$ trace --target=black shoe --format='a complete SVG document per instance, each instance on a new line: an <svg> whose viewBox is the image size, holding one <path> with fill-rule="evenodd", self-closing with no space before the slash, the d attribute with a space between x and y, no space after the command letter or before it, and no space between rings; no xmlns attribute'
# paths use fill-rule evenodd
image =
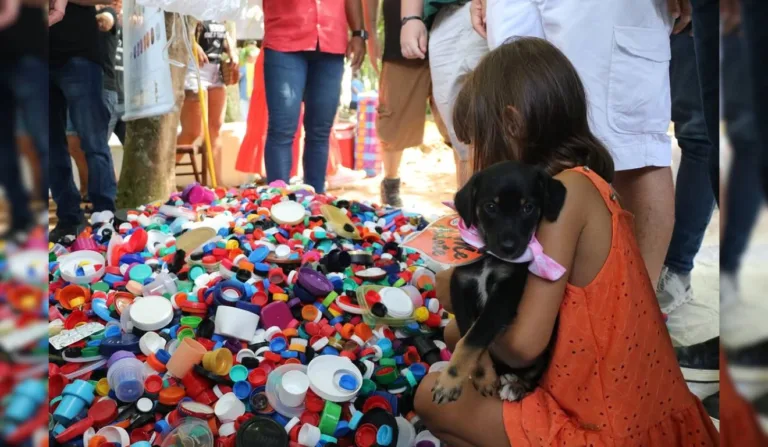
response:
<svg viewBox="0 0 768 447"><path fill-rule="evenodd" d="M704 407L707 412L713 421L713 422L719 431L719 413L720 407L719 396L719 392L709 396L702 401Z"/></svg>
<svg viewBox="0 0 768 447"><path fill-rule="evenodd" d="M403 206L400 196L400 178L392 179L384 178L381 183L380 190L381 200L382 204L400 208Z"/></svg>
<svg viewBox="0 0 768 447"><path fill-rule="evenodd" d="M49 234L49 242L54 243L61 243L65 245L70 245L81 231L82 232L85 226L84 223L76 224L64 224L60 222L56 226Z"/></svg>
<svg viewBox="0 0 768 447"><path fill-rule="evenodd" d="M726 352L729 372L733 380L737 382L763 382L768 381L768 339L751 345L736 349L728 349ZM766 397L766 410L768 410L768 397Z"/></svg>
<svg viewBox="0 0 768 447"><path fill-rule="evenodd" d="M704 342L689 346L675 348L678 361L686 381L691 382L715 383L719 381L719 336Z"/></svg>

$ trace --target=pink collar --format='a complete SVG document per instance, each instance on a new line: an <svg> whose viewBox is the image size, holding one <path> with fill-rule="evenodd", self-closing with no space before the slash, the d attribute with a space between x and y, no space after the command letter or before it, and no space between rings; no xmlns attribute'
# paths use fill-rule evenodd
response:
<svg viewBox="0 0 768 447"><path fill-rule="evenodd" d="M543 253L543 248L537 238L533 234L526 250L520 257L512 259L504 258L489 251L487 253L503 261L513 263L529 263L529 271L535 275L551 281L557 281L565 274L566 269L547 255ZM486 246L482 237L474 226L468 228L463 220L459 218L458 228L461 236L465 243L476 248L482 249ZM453 202L442 202L447 206L455 210Z"/></svg>

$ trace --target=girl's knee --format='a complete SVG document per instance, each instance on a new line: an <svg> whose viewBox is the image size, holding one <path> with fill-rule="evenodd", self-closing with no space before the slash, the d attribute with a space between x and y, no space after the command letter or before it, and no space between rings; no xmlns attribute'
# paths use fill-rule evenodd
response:
<svg viewBox="0 0 768 447"><path fill-rule="evenodd" d="M438 406L433 402L432 395L432 389L439 375L438 373L430 373L425 376L420 383L414 398L414 410L431 431L436 429L435 425L440 419Z"/></svg>

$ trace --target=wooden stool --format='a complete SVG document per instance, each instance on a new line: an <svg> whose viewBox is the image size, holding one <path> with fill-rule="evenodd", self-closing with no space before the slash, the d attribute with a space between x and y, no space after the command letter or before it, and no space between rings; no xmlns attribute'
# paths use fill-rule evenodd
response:
<svg viewBox="0 0 768 447"><path fill-rule="evenodd" d="M201 184L205 184L201 177L201 173L197 165L196 158L196 151L197 147L193 145L178 145L176 149L177 160L176 165L177 170L176 175L177 177L184 176L194 176L195 181ZM177 167L182 167L185 166L191 166L192 172L179 172ZM189 157L189 162L183 162L184 155Z"/></svg>

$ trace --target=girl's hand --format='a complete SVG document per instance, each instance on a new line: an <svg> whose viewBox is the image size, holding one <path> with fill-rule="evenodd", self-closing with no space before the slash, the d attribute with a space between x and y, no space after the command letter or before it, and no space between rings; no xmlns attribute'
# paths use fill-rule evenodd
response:
<svg viewBox="0 0 768 447"><path fill-rule="evenodd" d="M407 59L425 59L427 50L427 30L425 24L420 20L408 20L401 30L401 39L400 37L402 55Z"/></svg>
<svg viewBox="0 0 768 447"><path fill-rule="evenodd" d="M472 0L470 8L471 21L473 26L474 30L484 38L487 38L486 13L486 0Z"/></svg>
<svg viewBox="0 0 768 447"><path fill-rule="evenodd" d="M5 0L0 6L0 30L4 29L14 23L17 19L19 14L20 8L20 0Z"/></svg>
<svg viewBox="0 0 768 447"><path fill-rule="evenodd" d="M352 69L357 70L361 67L366 53L365 48L365 44L363 38L359 36L353 36L350 40L347 47L346 56L348 60L350 60Z"/></svg>
<svg viewBox="0 0 768 447"><path fill-rule="evenodd" d="M48 21L49 27L63 20L68 1L69 0L50 0L49 10L48 17Z"/></svg>
<svg viewBox="0 0 768 447"><path fill-rule="evenodd" d="M692 10L690 0L667 0L668 4L668 10L673 19L677 19L672 34L678 34L686 28L691 21Z"/></svg>
<svg viewBox="0 0 768 447"><path fill-rule="evenodd" d="M205 65L207 63L209 63L209 59L207 55L200 45L197 43L195 43L197 58L198 65L201 67Z"/></svg>

